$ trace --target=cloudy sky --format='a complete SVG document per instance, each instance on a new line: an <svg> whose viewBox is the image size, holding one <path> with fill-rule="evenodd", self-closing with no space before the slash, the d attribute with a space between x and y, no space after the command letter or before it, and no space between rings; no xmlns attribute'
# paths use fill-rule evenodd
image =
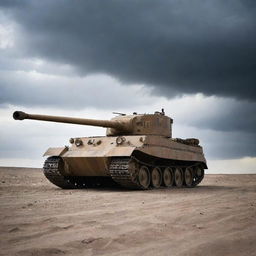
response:
<svg viewBox="0 0 256 256"><path fill-rule="evenodd" d="M40 167L43 162L42 154L48 147L67 145L70 137L79 136L104 135L105 130L101 128L39 122L26 120L22 122L12 120L12 111L19 110L35 113L105 119L113 117L112 111L131 113L135 111L141 113L151 113L162 108L174 119L173 136L182 138L191 137L199 138L204 149L209 165L209 173L219 172L244 173L256 172L256 32L256 2L251 0L162 0L130 0L126 1L114 0L103 1L99 0L73 1L63 0L53 1L25 0L21 1L1 0L0 7L0 166L31 166Z"/></svg>

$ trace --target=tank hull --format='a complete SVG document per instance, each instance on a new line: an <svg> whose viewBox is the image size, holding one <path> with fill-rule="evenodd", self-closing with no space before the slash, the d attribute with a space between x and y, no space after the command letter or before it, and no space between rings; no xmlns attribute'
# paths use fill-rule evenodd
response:
<svg viewBox="0 0 256 256"><path fill-rule="evenodd" d="M79 138L80 145L73 144L71 147L55 148L50 148L45 152L44 156L57 156L63 158L64 165L61 171L62 175L66 176L101 177L111 177L111 172L110 168L112 159L133 157L142 162L146 162L149 167L157 165L160 166L180 166L184 167L196 164L200 164L204 169L207 168L206 161L201 146L195 146L187 145L175 141L171 139L160 136L151 136L122 136L100 137L87 137Z"/></svg>

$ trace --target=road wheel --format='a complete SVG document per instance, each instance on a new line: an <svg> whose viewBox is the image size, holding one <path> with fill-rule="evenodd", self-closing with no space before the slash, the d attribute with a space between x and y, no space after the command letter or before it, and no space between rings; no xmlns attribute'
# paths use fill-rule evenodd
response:
<svg viewBox="0 0 256 256"><path fill-rule="evenodd" d="M155 188L159 188L161 186L162 180L162 176L161 169L158 167L156 167L152 170L151 175L151 182L153 187Z"/></svg>
<svg viewBox="0 0 256 256"><path fill-rule="evenodd" d="M173 170L169 167L168 167L164 169L163 174L163 182L164 186L169 187L173 186L174 180L174 174Z"/></svg>
<svg viewBox="0 0 256 256"><path fill-rule="evenodd" d="M149 187L150 183L150 176L149 169L145 166L141 166L139 170L138 176L138 180L139 184L143 189L147 189Z"/></svg>
<svg viewBox="0 0 256 256"><path fill-rule="evenodd" d="M193 173L192 169L188 167L188 168L185 169L184 178L184 182L187 187L193 187L193 181L194 181L193 177Z"/></svg>
<svg viewBox="0 0 256 256"><path fill-rule="evenodd" d="M183 183L183 173L181 168L175 168L174 175L175 185L178 187L182 187Z"/></svg>

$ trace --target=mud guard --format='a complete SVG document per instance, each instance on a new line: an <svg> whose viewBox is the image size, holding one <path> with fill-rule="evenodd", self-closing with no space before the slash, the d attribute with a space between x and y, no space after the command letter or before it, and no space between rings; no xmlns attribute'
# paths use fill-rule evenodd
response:
<svg viewBox="0 0 256 256"><path fill-rule="evenodd" d="M42 155L45 156L60 156L66 152L68 151L68 147L59 147L55 148L50 148Z"/></svg>

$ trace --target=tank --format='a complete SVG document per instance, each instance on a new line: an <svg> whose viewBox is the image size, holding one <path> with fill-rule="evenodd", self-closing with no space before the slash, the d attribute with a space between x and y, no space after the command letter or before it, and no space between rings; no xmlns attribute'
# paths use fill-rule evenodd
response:
<svg viewBox="0 0 256 256"><path fill-rule="evenodd" d="M162 111L151 114L140 114L134 113L131 115L120 114L110 120L101 120L56 116L29 114L19 111L13 113L14 120L22 120L27 119L83 125L106 127L106 136L80 137L70 138L69 142L69 146L49 148L43 155L47 158L44 163L43 170L44 174L49 181L60 188L67 189L80 188L94 186L118 185L130 189L156 189L162 187L194 187L200 183L204 177L204 170L207 169L207 163L198 139L192 138L186 139L172 138L172 129L173 119L165 115L163 108Z"/></svg>

